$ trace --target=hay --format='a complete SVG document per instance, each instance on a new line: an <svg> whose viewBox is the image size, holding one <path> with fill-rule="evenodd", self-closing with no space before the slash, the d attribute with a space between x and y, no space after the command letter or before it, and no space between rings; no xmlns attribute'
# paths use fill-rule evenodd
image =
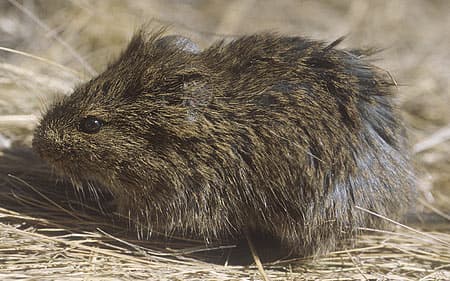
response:
<svg viewBox="0 0 450 281"><path fill-rule="evenodd" d="M229 1L191 1L181 4L176 1L58 1L54 0L22 2L10 0L0 2L0 280L283 280L450 280L450 161L449 124L450 85L448 66L445 62L450 60L450 38L444 34L450 29L450 3L443 1L348 1ZM155 235L150 239L138 240L134 228L110 209L108 194L77 193L68 183L58 180L44 164L32 154L29 148L33 129L45 105L57 94L68 94L78 82L101 70L111 56L119 51L139 24L153 18L153 24L172 24L172 32L188 35L203 46L218 38L262 30L275 30L289 34L305 34L330 41L348 33L343 45L387 47L377 64L391 71L400 85L398 102L405 114L418 164L420 202L415 208L416 216L404 225L392 221L393 230L362 229L362 234L354 241L348 241L341 250L313 260L307 258L244 266L230 265L227 257L238 245L205 245L201 242L176 239L168 240Z"/></svg>

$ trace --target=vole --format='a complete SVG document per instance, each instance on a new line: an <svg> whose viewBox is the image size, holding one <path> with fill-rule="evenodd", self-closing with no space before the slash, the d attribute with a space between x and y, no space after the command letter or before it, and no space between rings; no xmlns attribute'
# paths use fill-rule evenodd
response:
<svg viewBox="0 0 450 281"><path fill-rule="evenodd" d="M388 74L371 64L364 51L336 49L337 42L329 44L305 38L266 33L243 36L229 42L219 41L202 50L188 38L139 30L122 54L98 76L77 87L71 95L55 102L45 114L35 132L33 146L37 153L57 170L78 185L84 181L93 181L109 191L117 201L119 212L149 230L215 241L241 239L246 233L268 235L297 256L324 253L334 248L337 242L354 236L360 227L383 228L385 221L359 209L363 208L393 219L400 218L413 195L414 177L409 159L403 125L393 101L395 86Z"/></svg>

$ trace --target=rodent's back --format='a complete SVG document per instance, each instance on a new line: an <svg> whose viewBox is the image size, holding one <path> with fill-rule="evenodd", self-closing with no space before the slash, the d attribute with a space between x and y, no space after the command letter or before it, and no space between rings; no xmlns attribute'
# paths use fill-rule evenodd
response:
<svg viewBox="0 0 450 281"><path fill-rule="evenodd" d="M383 222L356 207L374 211L381 215L394 218L406 208L413 182L400 119L393 105L392 96L394 89L392 80L386 73L371 65L361 57L348 51L337 50L322 43L298 38L289 38L249 36L225 46L223 60L211 61L210 67L216 72L226 70L228 80L216 81L218 85L224 84L218 111L204 114L209 121L217 116L216 124L221 124L226 130L217 133L217 142L225 144L223 148L214 148L214 154L223 153L218 158L228 159L227 163L219 163L218 168L224 165L235 173L230 178L238 178L238 186L245 186L246 192L238 196L242 214L251 214L256 229L265 227L304 253L309 250L327 249L332 241L345 237L360 227L380 227ZM264 212L259 211L261 206L267 206ZM234 59L235 63L229 64L230 57ZM245 171L245 177L240 176Z"/></svg>
<svg viewBox="0 0 450 281"><path fill-rule="evenodd" d="M377 227L383 225L383 221L359 209L364 208L395 219L403 212L410 198L413 179L402 132L403 127L392 102L393 84L386 74L367 62L360 52L337 50L334 46L302 38L263 34L242 37L229 43L219 42L203 51L197 50L194 45L174 44L157 36L146 37L141 32L133 39L128 48L104 73L83 85L70 97L53 107L44 118L36 134L35 147L48 160L71 177L80 172L104 185L118 198L123 213L131 214L131 218L156 230L203 237L208 240L242 236L247 231L272 235L300 255L326 251L335 245L336 241L353 235L359 227ZM43 152L43 145L54 142L54 135L65 135L66 144L60 150L71 148L70 164L53 160L62 152ZM99 118L104 126L98 132L86 134L75 127L80 122L85 122L87 116ZM64 111L72 113L71 118L62 115Z"/></svg>

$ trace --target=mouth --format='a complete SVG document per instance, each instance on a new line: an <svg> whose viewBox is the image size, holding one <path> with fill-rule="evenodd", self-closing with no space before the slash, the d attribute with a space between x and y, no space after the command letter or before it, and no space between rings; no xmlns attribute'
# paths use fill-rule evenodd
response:
<svg viewBox="0 0 450 281"><path fill-rule="evenodd" d="M53 174L60 178L68 181L78 190L84 190L85 187L89 187L88 182L101 182L105 181L100 175L95 173L100 168L89 164L87 165L80 165L80 160L76 158L74 153L66 152L55 152L55 149L33 144L33 149L38 156L45 162Z"/></svg>
<svg viewBox="0 0 450 281"><path fill-rule="evenodd" d="M43 160L52 171L54 173L59 176L64 177L68 177L72 178L74 174L79 174L74 171L73 166L71 167L68 163L67 155L63 156L64 155L55 155L46 151L43 151L39 149L34 148L35 151L39 158Z"/></svg>
<svg viewBox="0 0 450 281"><path fill-rule="evenodd" d="M73 185L76 190L83 190L85 185L84 183L89 180L88 178L84 176L83 172L78 170L79 169L74 169L74 167L70 166L67 165L66 161L52 159L52 163L48 163L53 173L58 177L62 179L64 179L68 181Z"/></svg>
<svg viewBox="0 0 450 281"><path fill-rule="evenodd" d="M42 160L55 172L59 175L63 175L62 171L64 171L65 164L65 160L62 156L58 156L50 155L49 154L35 149L35 151L41 160Z"/></svg>

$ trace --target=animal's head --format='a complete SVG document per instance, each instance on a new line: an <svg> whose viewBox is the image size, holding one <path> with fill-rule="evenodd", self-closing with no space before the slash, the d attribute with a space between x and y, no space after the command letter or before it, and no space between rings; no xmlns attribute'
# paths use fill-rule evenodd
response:
<svg viewBox="0 0 450 281"><path fill-rule="evenodd" d="M33 146L39 155L50 163L59 172L69 177L76 183L83 179L94 180L113 185L121 181L134 181L139 184L141 174L153 170L156 182L163 179L157 179L157 172L164 170L178 163L168 163L166 159L176 157L172 149L194 140L202 129L197 125L198 111L209 101L211 88L208 84L208 75L198 58L200 51L196 45L184 37L174 36L162 37L160 33L150 35L140 30L133 38L126 49L116 61L109 65L105 71L98 76L76 88L73 94L55 102L43 117L35 133Z"/></svg>

